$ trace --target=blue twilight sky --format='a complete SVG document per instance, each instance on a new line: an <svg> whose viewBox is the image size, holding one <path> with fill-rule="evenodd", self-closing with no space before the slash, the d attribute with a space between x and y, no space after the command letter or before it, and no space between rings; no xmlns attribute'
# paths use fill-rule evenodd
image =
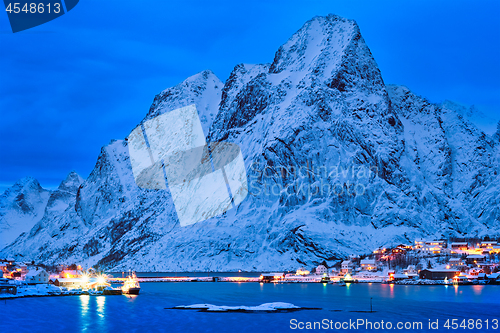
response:
<svg viewBox="0 0 500 333"><path fill-rule="evenodd" d="M34 176L44 187L55 188L71 169L87 178L95 163L101 147L111 140L124 138L146 114L155 94L204 69L210 69L225 81L237 63L261 63L272 62L276 49L283 43L311 17L332 13L356 20L366 41L379 65L386 83L404 84L417 93L437 102L447 99L469 105L473 104L493 118L500 120L500 1L425 1L376 1L293 0L279 1L156 1L80 0L79 4L67 14L47 24L16 34L11 32L6 13L0 13L0 193L22 176Z"/></svg>

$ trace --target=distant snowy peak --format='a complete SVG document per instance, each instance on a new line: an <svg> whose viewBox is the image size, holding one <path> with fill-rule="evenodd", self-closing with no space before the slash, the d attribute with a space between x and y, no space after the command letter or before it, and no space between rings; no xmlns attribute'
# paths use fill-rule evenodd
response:
<svg viewBox="0 0 500 333"><path fill-rule="evenodd" d="M76 194L77 190L83 182L85 180L74 171L72 171L67 175L66 179L61 182L58 188L58 190L71 192L72 193Z"/></svg>
<svg viewBox="0 0 500 333"><path fill-rule="evenodd" d="M22 233L30 230L36 222L42 218L46 206L49 199L50 191L43 189L37 180L30 177L26 177L17 182L0 196L0 249L12 241Z"/></svg>
<svg viewBox="0 0 500 333"><path fill-rule="evenodd" d="M451 109L455 112L461 117L467 121L473 124L480 130L486 134L491 136L495 134L497 129L497 125L500 120L500 116L496 118L496 119L492 117L487 115L474 105L470 106L455 102L447 100L440 105L444 108Z"/></svg>
<svg viewBox="0 0 500 333"><path fill-rule="evenodd" d="M21 212L28 213L33 211L41 200L43 202L42 196L43 196L51 191L43 189L38 181L31 177L25 177L16 182L12 187L8 188L0 198L0 208L8 208L9 206Z"/></svg>
<svg viewBox="0 0 500 333"><path fill-rule="evenodd" d="M72 204L74 205L74 200L80 186L83 182L83 178L79 176L76 172L72 171L67 176L60 184L56 190L50 191L42 188L38 180L30 177L23 178L17 182L0 197L0 249L12 242L21 234L29 231L39 222L44 218L50 223L50 218L62 213Z"/></svg>
<svg viewBox="0 0 500 333"><path fill-rule="evenodd" d="M75 198L77 194L79 188L83 182L83 178L78 175L75 171L71 171L68 175L65 180L61 182L57 190L53 191L51 194L45 210L45 217L47 214L60 213L67 209L70 204Z"/></svg>
<svg viewBox="0 0 500 333"><path fill-rule="evenodd" d="M469 106L460 103L447 100L439 104L432 103L425 98L414 94L408 87L401 85L387 85L387 89L389 93L391 100L397 102L392 104L399 105L398 114L402 115L406 117L411 116L408 112L411 112L419 108L421 112L435 112L438 110L450 111L462 121L468 124L475 131L480 130L476 133L482 132L493 137L498 129L496 125L500 124L500 117L496 119L486 115L477 107L473 105ZM410 103L419 103L419 105L414 105Z"/></svg>
<svg viewBox="0 0 500 333"><path fill-rule="evenodd" d="M224 84L212 71L207 70L190 77L173 87L167 89L156 95L148 113L143 121L151 119L166 112L193 104L195 104L200 118L205 135L207 135L209 128L218 112L222 89Z"/></svg>

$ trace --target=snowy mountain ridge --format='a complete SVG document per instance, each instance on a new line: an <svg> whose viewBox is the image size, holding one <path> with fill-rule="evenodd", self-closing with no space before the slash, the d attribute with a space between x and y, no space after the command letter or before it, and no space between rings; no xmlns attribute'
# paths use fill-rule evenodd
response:
<svg viewBox="0 0 500 333"><path fill-rule="evenodd" d="M157 95L144 121L179 107L196 104L208 141L227 141L239 144L244 157L249 183L249 195L239 206L217 217L186 227L180 227L169 191L140 189L134 182L126 140L116 140L102 149L92 173L80 186L77 180L60 206L53 199L54 210L47 208L38 222L2 250L0 254L53 262L76 262L116 270L133 269L139 271L210 271L295 269L303 265L310 266L324 261L329 265L350 254L371 252L376 247L411 241L419 237L498 234L500 225L500 129L490 137L474 125L463 106L452 103L433 104L402 86L385 85L377 65L355 21L330 15L311 19L279 48L272 63L256 65L239 64L224 84L210 70L199 73Z"/></svg>

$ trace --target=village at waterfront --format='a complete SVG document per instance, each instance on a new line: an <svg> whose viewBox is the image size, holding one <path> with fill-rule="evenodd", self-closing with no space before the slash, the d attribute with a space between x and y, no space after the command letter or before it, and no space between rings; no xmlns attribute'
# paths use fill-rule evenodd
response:
<svg viewBox="0 0 500 333"><path fill-rule="evenodd" d="M0 268L4 276L0 280L0 298L79 295L108 295L139 294L140 287L139 283L148 282L235 282L280 283L319 283L345 285L356 283L386 283L412 285L485 285L489 284L500 285L500 241L486 238L463 241L427 240L420 239L411 244L401 244L394 247L379 248L367 255L352 255L328 268L326 263L313 267L302 267L293 272L268 272L245 274L247 272L218 273L214 272L199 273L170 273L136 274L132 272L120 272L108 273L100 272L96 267L85 269L76 264L66 265L47 265L43 263L27 262L10 258L0 259Z"/></svg>

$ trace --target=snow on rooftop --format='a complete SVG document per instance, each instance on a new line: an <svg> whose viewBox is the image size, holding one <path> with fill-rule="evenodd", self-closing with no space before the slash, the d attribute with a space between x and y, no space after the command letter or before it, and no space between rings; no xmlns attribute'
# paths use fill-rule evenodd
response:
<svg viewBox="0 0 500 333"><path fill-rule="evenodd" d="M46 271L44 270L30 270L30 271L26 273L25 277L33 277L38 275L39 273L44 272Z"/></svg>
<svg viewBox="0 0 500 333"><path fill-rule="evenodd" d="M368 265L375 265L376 263L376 261L375 260L365 259L360 261L361 265L365 264Z"/></svg>

